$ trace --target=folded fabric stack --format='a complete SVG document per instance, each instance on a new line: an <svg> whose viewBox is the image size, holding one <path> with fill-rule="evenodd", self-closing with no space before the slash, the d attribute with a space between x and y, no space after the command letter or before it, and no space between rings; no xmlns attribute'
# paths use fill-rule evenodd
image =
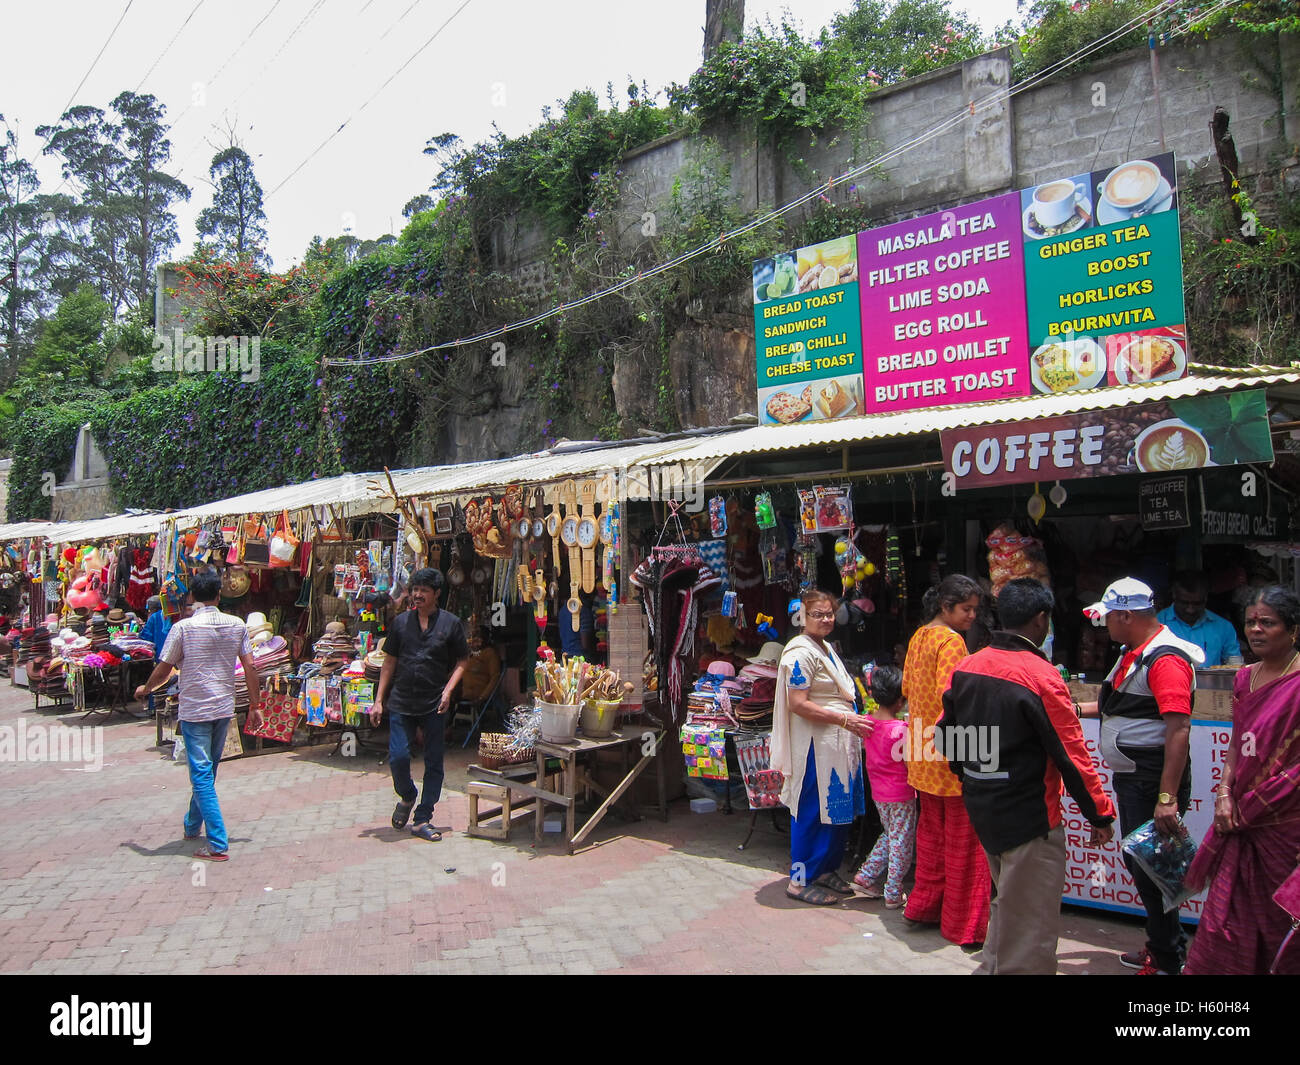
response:
<svg viewBox="0 0 1300 1065"><path fill-rule="evenodd" d="M742 727L756 732L771 728L776 688L776 680L769 678L761 678L754 682L750 694L734 707L734 712Z"/></svg>
<svg viewBox="0 0 1300 1065"><path fill-rule="evenodd" d="M124 656L128 657L132 660L152 660L155 656L155 650L152 644L142 640L136 634L120 633L113 639L113 646L121 650Z"/></svg>

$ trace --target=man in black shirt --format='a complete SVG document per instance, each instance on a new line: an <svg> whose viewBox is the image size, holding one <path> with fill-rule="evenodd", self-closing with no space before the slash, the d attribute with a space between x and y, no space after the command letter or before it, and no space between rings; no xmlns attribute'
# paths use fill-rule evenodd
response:
<svg viewBox="0 0 1300 1065"><path fill-rule="evenodd" d="M389 711L389 762L394 786L399 798L390 823L399 830L406 826L414 808L415 820L411 834L433 842L442 837L430 824L444 778L443 762L445 717L470 655L461 619L437 606L444 580L440 571L425 567L412 575L409 590L411 609L399 615L388 632L383 648L386 653L371 714L372 724L378 725L386 704ZM416 748L417 728L423 728L425 771L422 792L418 791L411 777L411 751Z"/></svg>

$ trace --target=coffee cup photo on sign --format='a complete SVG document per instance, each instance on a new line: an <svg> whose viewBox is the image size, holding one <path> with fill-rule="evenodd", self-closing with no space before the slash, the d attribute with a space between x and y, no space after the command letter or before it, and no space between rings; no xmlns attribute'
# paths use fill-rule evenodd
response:
<svg viewBox="0 0 1300 1065"><path fill-rule="evenodd" d="M1172 154L1167 154L1154 159L1134 159L1126 161L1111 169L1094 172L1092 176L1096 218L1099 225L1123 222L1169 211L1175 207L1177 187Z"/></svg>
<svg viewBox="0 0 1300 1065"><path fill-rule="evenodd" d="M1091 174L1083 174L1071 177L1065 176L1051 178L1033 187L1022 189L1020 193L1022 228L1027 239L1040 240L1060 236L1087 228L1093 224Z"/></svg>

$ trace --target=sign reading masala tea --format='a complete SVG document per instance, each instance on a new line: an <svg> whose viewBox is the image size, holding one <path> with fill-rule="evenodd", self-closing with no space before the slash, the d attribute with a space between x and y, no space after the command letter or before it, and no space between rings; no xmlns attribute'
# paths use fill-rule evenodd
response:
<svg viewBox="0 0 1300 1065"><path fill-rule="evenodd" d="M940 435L945 467L959 489L1131 473L1171 474L1208 467L1272 461L1273 455L1264 390L1250 390L1008 423L945 431Z"/></svg>

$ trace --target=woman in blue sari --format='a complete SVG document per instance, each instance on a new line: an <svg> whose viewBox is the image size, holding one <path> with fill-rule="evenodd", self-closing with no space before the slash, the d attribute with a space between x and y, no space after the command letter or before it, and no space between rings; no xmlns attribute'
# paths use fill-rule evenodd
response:
<svg viewBox="0 0 1300 1065"><path fill-rule="evenodd" d="M853 676L826 640L834 627L835 599L826 592L814 589L802 595L806 630L787 644L780 660L772 732L772 767L784 774L781 802L791 811L791 870L787 896L815 905L831 905L854 893L852 886L839 872L851 824L866 809L862 761L862 739L871 732L874 722L855 713Z"/></svg>

